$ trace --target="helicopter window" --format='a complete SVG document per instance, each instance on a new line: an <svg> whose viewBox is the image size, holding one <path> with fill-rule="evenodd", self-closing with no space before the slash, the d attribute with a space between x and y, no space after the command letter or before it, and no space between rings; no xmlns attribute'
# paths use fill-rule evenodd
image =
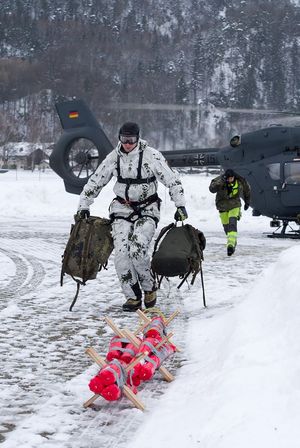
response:
<svg viewBox="0 0 300 448"><path fill-rule="evenodd" d="M285 183L288 184L300 184L300 163L298 162L292 162L290 163L285 163L284 168L284 175Z"/></svg>
<svg viewBox="0 0 300 448"><path fill-rule="evenodd" d="M267 165L268 171L269 169L269 174L271 178L271 179L276 180L280 180L280 163L275 163Z"/></svg>

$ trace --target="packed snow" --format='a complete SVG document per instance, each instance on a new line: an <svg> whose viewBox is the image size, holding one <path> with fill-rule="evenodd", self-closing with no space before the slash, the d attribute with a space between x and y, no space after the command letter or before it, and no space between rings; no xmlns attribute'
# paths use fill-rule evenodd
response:
<svg viewBox="0 0 300 448"><path fill-rule="evenodd" d="M164 283L158 293L158 304L167 317L178 308L181 313L169 327L174 333L174 341L183 350L166 364L176 378L173 383L165 383L158 374L139 391L139 399L147 406L144 413L134 408L126 398L112 404L99 399L92 408L84 409L82 405L91 395L87 384L99 369L85 354L86 347L93 346L100 354L105 355L112 332L104 326L103 316L112 317L118 325L134 329L139 324L135 314L124 314L121 310L123 299L113 266L113 254L107 271L102 272L82 290L73 312L67 311L75 292L74 282L67 277L62 288L59 284L61 258L79 198L65 192L62 180L50 171L40 172L11 171L0 175L2 213L0 217L0 313L1 319L0 342L1 364L0 393L0 442L4 448L41 448L56 447L71 448L114 447L139 448L188 447L217 448L295 448L299 446L300 430L297 420L300 413L300 352L299 347L300 307L299 296L300 246L297 240L269 239L264 233L270 231L268 217L252 217L251 210L245 211L238 225L239 235L236 254L227 258L225 238L214 203L215 196L207 190L212 174L181 175L187 198L188 222L203 231L207 239L203 266L207 307L203 307L201 282L199 277L193 286L185 284L178 292L176 279ZM106 216L108 205L113 196L112 181L100 194L91 210L93 215ZM159 228L173 221L174 207L162 185L159 192L163 201Z"/></svg>

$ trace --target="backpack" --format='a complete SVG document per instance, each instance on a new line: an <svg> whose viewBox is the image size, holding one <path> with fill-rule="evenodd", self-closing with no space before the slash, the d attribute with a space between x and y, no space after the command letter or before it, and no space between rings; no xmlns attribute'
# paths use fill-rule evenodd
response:
<svg viewBox="0 0 300 448"><path fill-rule="evenodd" d="M63 280L64 274L70 275L77 284L77 290L69 311L71 311L77 299L79 291L80 285L85 285L88 280L95 279L102 267L106 268L109 257L113 249L113 240L111 234L111 220L92 216L86 219L79 218L75 214L75 224L72 224L71 229L70 236L68 241L62 258L61 279L60 285L63 286Z"/></svg>
<svg viewBox="0 0 300 448"><path fill-rule="evenodd" d="M206 244L206 240L203 233L191 225L187 224L178 227L173 223L162 229L156 240L152 257L151 266L153 274L158 280L159 286L163 277L173 277L178 276L183 279L177 288L179 289L191 273L192 275L191 285L193 284L198 273L201 272L201 277L203 292L203 301L205 306L205 300L202 267L203 254Z"/></svg>

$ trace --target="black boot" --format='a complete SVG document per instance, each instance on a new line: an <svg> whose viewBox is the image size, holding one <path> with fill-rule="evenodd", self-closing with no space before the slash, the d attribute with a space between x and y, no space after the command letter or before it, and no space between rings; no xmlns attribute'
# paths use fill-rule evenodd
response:
<svg viewBox="0 0 300 448"><path fill-rule="evenodd" d="M235 247L231 245L230 245L228 246L227 247L227 255L229 256L233 255L234 251L235 251Z"/></svg>
<svg viewBox="0 0 300 448"><path fill-rule="evenodd" d="M152 290L154 291L145 291L144 294L144 303L146 308L150 308L155 306L154 305L156 304L156 299L157 295L156 294L156 290Z"/></svg>
<svg viewBox="0 0 300 448"><path fill-rule="evenodd" d="M123 310L126 311L135 311L142 308L142 304L141 299L135 298L129 298L122 306Z"/></svg>

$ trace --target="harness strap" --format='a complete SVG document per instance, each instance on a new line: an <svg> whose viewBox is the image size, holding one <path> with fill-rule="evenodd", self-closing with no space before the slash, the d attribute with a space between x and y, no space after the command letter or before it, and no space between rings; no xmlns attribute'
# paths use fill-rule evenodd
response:
<svg viewBox="0 0 300 448"><path fill-rule="evenodd" d="M156 179L155 175L147 178L142 178L141 174L143 158L143 151L139 151L139 157L137 173L137 177L135 178L124 178L121 176L120 161L121 157L118 153L117 162L117 178L119 183L122 183L127 184L127 189L132 184L141 184L154 182Z"/></svg>
<svg viewBox="0 0 300 448"><path fill-rule="evenodd" d="M128 217L120 216L115 214L111 214L110 218L112 221L116 219L123 219L132 223L133 223L138 219L142 217L148 217L153 218L157 226L158 218L148 215L142 215L142 211L149 205L157 201L159 206L161 200L156 193L141 201L130 201L129 196L129 189L130 185L135 184L143 184L152 182L156 181L156 177L154 176L146 178L142 178L141 171L142 173L142 168L143 156L144 152L140 151L136 178L122 178L121 173L120 162L121 158L119 153L117 159L117 179L119 183L126 184L125 193L125 199L121 197L117 196L115 199L119 201L121 204L125 204L131 207L134 211Z"/></svg>
<svg viewBox="0 0 300 448"><path fill-rule="evenodd" d="M156 180L156 176L152 176L148 178L135 179L137 178L124 178L118 177L118 182L120 183L124 183L128 185L135 184L143 184L147 183L148 184L155 181Z"/></svg>
<svg viewBox="0 0 300 448"><path fill-rule="evenodd" d="M154 182L156 179L156 177L155 176L151 176L153 177L137 179L133 178L125 178L119 177L117 178L119 183L124 183L128 185L135 184L142 184Z"/></svg>
<svg viewBox="0 0 300 448"><path fill-rule="evenodd" d="M158 222L159 222L158 218L148 214L142 214L143 210L145 210L147 206L155 202L158 202L158 207L160 207L161 200L156 193L150 196L144 200L139 202L135 201L129 201L122 198L116 197L115 199L122 203L126 204L131 207L133 211L130 215L126 217L118 215L112 213L110 216L111 221L114 221L116 219L123 219L132 223L133 223L139 219L144 217L148 217L154 220L157 227ZM134 204L142 204L140 205L136 205Z"/></svg>
<svg viewBox="0 0 300 448"><path fill-rule="evenodd" d="M157 227L158 222L159 222L158 218L154 217L150 215L146 215L138 216L137 219L132 219L133 217L137 215L137 213L133 212L132 214L127 217L121 216L119 216L115 214L111 214L110 217L112 221L116 220L117 219L122 219L127 221L131 223L135 223L138 219L146 217L150 218L154 220Z"/></svg>
<svg viewBox="0 0 300 448"><path fill-rule="evenodd" d="M138 170L137 175L137 179L142 179L141 172L142 167L143 155L143 151L140 151L139 155Z"/></svg>
<svg viewBox="0 0 300 448"><path fill-rule="evenodd" d="M137 207L141 205L145 204L149 205L159 200L158 194L156 193L143 200L139 201L131 201L123 198L119 196L118 195L115 199L122 204L128 205L132 207L132 208Z"/></svg>

